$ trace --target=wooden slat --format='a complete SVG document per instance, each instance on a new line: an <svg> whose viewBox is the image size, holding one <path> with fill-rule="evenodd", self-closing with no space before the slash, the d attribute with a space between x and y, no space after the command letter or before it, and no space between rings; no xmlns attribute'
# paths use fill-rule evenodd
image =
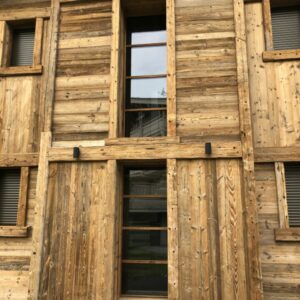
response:
<svg viewBox="0 0 300 300"><path fill-rule="evenodd" d="M176 144L180 143L180 137L159 137L151 138L144 137L140 138L136 138L132 137L134 138L125 138L107 139L105 140L105 144L106 146L115 145L141 145L166 144Z"/></svg>
<svg viewBox="0 0 300 300"><path fill-rule="evenodd" d="M176 136L176 118L177 120L176 113L177 110L176 105L176 64L175 62L176 58L175 31L175 0L166 0L167 24L167 128L168 136Z"/></svg>
<svg viewBox="0 0 300 300"><path fill-rule="evenodd" d="M300 147L296 146L297 147L271 147L255 148L255 162L261 163L266 162L276 162L274 161L283 162L287 162L300 161Z"/></svg>
<svg viewBox="0 0 300 300"><path fill-rule="evenodd" d="M7 11L0 12L0 21L4 21L25 20L39 18L49 18L51 14L51 8L45 7L47 8L33 8L29 9L23 8L25 9L15 9L11 11Z"/></svg>
<svg viewBox="0 0 300 300"><path fill-rule="evenodd" d="M280 162L275 162L275 174L276 178L277 196L278 204L279 218L279 222L280 228L288 228L289 226L288 210L287 201L286 183L285 176L285 172L284 163Z"/></svg>
<svg viewBox="0 0 300 300"><path fill-rule="evenodd" d="M26 66L8 67L4 67L0 68L0 76L4 77L7 76L24 76L29 75L27 76L37 75L41 75L43 71L43 67L41 65L38 65L34 66Z"/></svg>
<svg viewBox="0 0 300 300"><path fill-rule="evenodd" d="M34 49L33 64L34 66L43 64L42 63L41 59L42 57L42 52L43 36L44 26L44 22L43 18L38 18L36 19L35 28L35 34Z"/></svg>
<svg viewBox="0 0 300 300"><path fill-rule="evenodd" d="M243 1L234 1L234 13L236 40L237 74L237 80L239 100L240 124L242 146L243 168L243 181L245 205L246 209L247 237L245 240L247 247L247 270L249 283L249 287L245 286L250 297L250 299L261 299L263 294L262 280L260 258L259 245L258 212L255 191L254 162L253 141L251 117L250 101L248 75L247 47L246 42L245 13Z"/></svg>
<svg viewBox="0 0 300 300"><path fill-rule="evenodd" d="M286 61L289 60L299 60L300 56L300 50L276 50L272 51L267 51L263 52L263 61L266 62Z"/></svg>
<svg viewBox="0 0 300 300"><path fill-rule="evenodd" d="M29 167L22 167L21 170L20 185L19 196L18 207L17 222L17 226L25 226L26 224L27 205L27 201L29 184Z"/></svg>
<svg viewBox="0 0 300 300"><path fill-rule="evenodd" d="M165 144L153 146L141 145L127 146L123 145L119 146L92 147L82 148L80 150L81 154L79 159L83 161L116 159L125 160L135 160L142 159L144 160L182 158L216 158L241 157L241 148L239 142L225 143L217 143L212 143L212 154L210 155L205 154L205 143L177 144ZM74 161L73 154L73 148L67 148L63 149L57 148L53 148L49 150L48 157L50 161Z"/></svg>
<svg viewBox="0 0 300 300"><path fill-rule="evenodd" d="M47 158L47 152L48 148L51 144L51 132L42 133L41 141L39 165L36 198L37 200L35 208L35 217L34 224L36 224L32 239L32 253L30 267L29 285L28 294L28 299L37 299L38 297L41 269L41 259L44 236L44 230L45 222L44 224L47 193L48 183L48 172L49 164Z"/></svg>
<svg viewBox="0 0 300 300"><path fill-rule="evenodd" d="M1 154L0 157L0 167L22 167L33 166L37 166L39 162L39 154L37 153L28 153L24 154Z"/></svg>

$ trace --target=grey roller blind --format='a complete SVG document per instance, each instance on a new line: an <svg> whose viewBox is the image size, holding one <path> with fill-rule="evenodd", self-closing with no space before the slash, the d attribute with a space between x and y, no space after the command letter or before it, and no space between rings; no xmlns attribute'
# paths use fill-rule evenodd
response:
<svg viewBox="0 0 300 300"><path fill-rule="evenodd" d="M288 211L289 217L289 223L290 227L300 227L300 164L296 164L294 165L290 164L286 164L285 167L286 184L287 194Z"/></svg>
<svg viewBox="0 0 300 300"><path fill-rule="evenodd" d="M20 169L2 169L0 172L0 225L16 225L17 216L18 208L19 190L20 184Z"/></svg>
<svg viewBox="0 0 300 300"><path fill-rule="evenodd" d="M32 65L33 59L34 41L35 33L35 29L33 28L29 28L31 29L14 30L13 35L12 53L11 60L11 65L14 66L28 66Z"/></svg>
<svg viewBox="0 0 300 300"><path fill-rule="evenodd" d="M272 9L272 18L273 36L274 50L295 49L300 49L300 6L298 7L292 7L280 8Z"/></svg>

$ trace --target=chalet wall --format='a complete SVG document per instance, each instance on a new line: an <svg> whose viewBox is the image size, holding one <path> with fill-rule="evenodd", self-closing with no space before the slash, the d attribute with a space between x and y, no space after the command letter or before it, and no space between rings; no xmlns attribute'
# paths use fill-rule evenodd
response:
<svg viewBox="0 0 300 300"><path fill-rule="evenodd" d="M262 59L262 54L265 50L262 3L252 3L246 5L246 18L249 68L250 89L252 112L252 119L255 147L274 147L299 146L300 140L300 107L299 88L300 76L299 61L271 62L264 63Z"/></svg>
<svg viewBox="0 0 300 300"><path fill-rule="evenodd" d="M29 271L30 260L32 248L32 240L31 234L26 238L6 238L0 237L0 300L15 299L21 300L22 299L27 299ZM36 197L37 168L31 168L30 173L29 188L28 192L27 225L35 227L34 224L34 209Z"/></svg>
<svg viewBox="0 0 300 300"><path fill-rule="evenodd" d="M98 140L106 138L108 134L109 110L110 68L111 36L111 16L112 4L110 0L104 1L93 1L77 1L74 3L66 3L61 5L59 32L59 38L57 64L56 85L53 119L53 136L55 140Z"/></svg>
<svg viewBox="0 0 300 300"><path fill-rule="evenodd" d="M239 121L239 113L237 87L236 50L233 5L233 0L218 0L208 1L198 0L194 1L188 0L176 0L176 67L177 89L177 124L178 135L186 138L197 137L207 137L211 140L217 139L224 140L240 140Z"/></svg>
<svg viewBox="0 0 300 300"><path fill-rule="evenodd" d="M274 236L274 229L279 228L279 223L277 191L274 164L262 164L256 165L256 192L259 209L260 241L260 247L263 279L264 295L264 300L294 300L299 298L300 290L300 259L299 261L300 246L298 242L276 242Z"/></svg>

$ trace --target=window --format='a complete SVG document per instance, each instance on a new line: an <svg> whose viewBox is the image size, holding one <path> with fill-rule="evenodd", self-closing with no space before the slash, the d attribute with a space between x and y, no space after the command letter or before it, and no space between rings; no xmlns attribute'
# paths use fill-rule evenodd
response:
<svg viewBox="0 0 300 300"><path fill-rule="evenodd" d="M166 182L166 169L161 167L149 168L151 167L139 168L130 168L124 170L123 220L122 231L122 294L129 296L147 296L151 295L160 296L167 296L167 291L167 213Z"/></svg>
<svg viewBox="0 0 300 300"><path fill-rule="evenodd" d="M300 8L298 0L289 0L285 1L277 0L263 0L264 18L266 49L267 51L278 50L295 50L300 49ZM291 59L291 52L287 52L289 53L284 53L283 58L288 54L288 59ZM293 55L297 58L299 57L299 52Z"/></svg>
<svg viewBox="0 0 300 300"><path fill-rule="evenodd" d="M35 32L35 28L33 27L28 27L30 28L22 29L13 29L12 38L11 64L9 65L14 66L31 66L33 63L34 40Z"/></svg>
<svg viewBox="0 0 300 300"><path fill-rule="evenodd" d="M300 227L300 164L285 164L285 175L286 183L287 201L288 213L289 223L289 227Z"/></svg>
<svg viewBox="0 0 300 300"><path fill-rule="evenodd" d="M1 169L0 172L0 226L17 226L18 205L19 199L20 175L20 169Z"/></svg>
<svg viewBox="0 0 300 300"><path fill-rule="evenodd" d="M166 46L166 18L164 14L160 16L136 17L127 18L126 66L126 90L125 113L125 136L132 137L166 136L166 110L167 86L166 73L167 68L166 63L167 59Z"/></svg>
<svg viewBox="0 0 300 300"><path fill-rule="evenodd" d="M300 6L294 6L290 7L275 7L271 8L272 23L273 37L273 44L274 50L296 49L300 49Z"/></svg>

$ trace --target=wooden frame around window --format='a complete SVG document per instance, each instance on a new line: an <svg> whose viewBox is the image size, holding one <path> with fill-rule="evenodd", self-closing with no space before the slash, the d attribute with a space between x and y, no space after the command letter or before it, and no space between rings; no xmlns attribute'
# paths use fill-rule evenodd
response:
<svg viewBox="0 0 300 300"><path fill-rule="evenodd" d="M27 237L29 228L26 225L27 203L29 183L29 179L30 169L29 167L21 167L20 170L20 183L19 192L18 209L16 226L0 226L0 237Z"/></svg>
<svg viewBox="0 0 300 300"><path fill-rule="evenodd" d="M300 228L290 228L289 225L288 210L287 195L286 186L285 167L283 162L275 162L275 174L276 178L277 196L278 203L279 223L279 229L275 229L275 241L300 241Z"/></svg>
<svg viewBox="0 0 300 300"><path fill-rule="evenodd" d="M273 0L262 0L263 10L264 31L265 37L266 50L263 54L263 61L266 62L282 61L287 60L292 60L299 59L300 57L300 49L292 50L274 50L273 37L272 21L271 10L271 1ZM290 0L292 5L292 0Z"/></svg>
<svg viewBox="0 0 300 300"><path fill-rule="evenodd" d="M43 17L37 17L39 18L20 20L8 20L0 21L0 76L5 76L28 75L37 75L42 74L42 45L43 41L44 21ZM33 62L32 66L10 66L10 62L12 47L12 28L15 26L22 28L22 24L25 24L29 22L35 24L35 36L34 45Z"/></svg>

